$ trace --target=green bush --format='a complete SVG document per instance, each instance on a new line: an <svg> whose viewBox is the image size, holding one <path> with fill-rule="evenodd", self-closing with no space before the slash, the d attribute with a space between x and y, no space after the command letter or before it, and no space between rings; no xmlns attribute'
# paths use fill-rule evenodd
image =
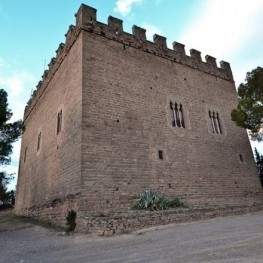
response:
<svg viewBox="0 0 263 263"><path fill-rule="evenodd" d="M145 191L145 192L141 194L139 199L135 201L135 202L132 207L133 209L140 210L161 210L170 208L175 207L185 207L185 204L183 200L180 196L170 199L166 198L161 194L150 188Z"/></svg>
<svg viewBox="0 0 263 263"><path fill-rule="evenodd" d="M76 213L72 208L69 212L68 210L68 216L67 214L66 221L67 221L66 224L67 227L66 232L71 232L75 230L76 226Z"/></svg>

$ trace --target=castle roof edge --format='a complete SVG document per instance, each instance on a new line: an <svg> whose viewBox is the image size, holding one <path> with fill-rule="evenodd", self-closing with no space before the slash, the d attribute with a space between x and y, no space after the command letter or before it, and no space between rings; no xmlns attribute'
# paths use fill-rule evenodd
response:
<svg viewBox="0 0 263 263"><path fill-rule="evenodd" d="M220 63L220 67L217 67L216 60L215 58L209 55L205 55L205 63L201 57L201 52L194 49L190 49L190 56L186 56L184 45L177 42L173 42L173 49L168 48L165 37L155 34L153 37L153 42L146 39L146 29L140 27L135 24L132 28L132 34L124 31L123 30L122 20L111 16L108 17L108 25L98 21L97 22L96 9L82 3L76 15L76 25L70 25L65 37L65 43L60 43L58 48L56 51L56 57L53 57L48 65L49 69L44 71L44 73L36 88L26 106L24 114L24 119L26 119L50 81L77 38L81 31L84 30L121 43L125 45L133 47L152 54L190 67L229 81L234 81L230 65L228 62L222 61Z"/></svg>

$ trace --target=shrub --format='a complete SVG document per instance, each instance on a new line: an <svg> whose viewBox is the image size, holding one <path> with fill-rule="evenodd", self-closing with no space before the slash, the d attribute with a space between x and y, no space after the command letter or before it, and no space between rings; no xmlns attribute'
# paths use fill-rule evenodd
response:
<svg viewBox="0 0 263 263"><path fill-rule="evenodd" d="M176 198L169 199L165 197L161 194L150 188L145 191L145 192L141 194L139 199L135 201L135 202L132 207L133 209L140 210L161 210L170 208L175 207L185 207L185 204L183 200L180 196L174 197Z"/></svg>
<svg viewBox="0 0 263 263"><path fill-rule="evenodd" d="M76 213L72 208L69 212L68 210L68 216L67 214L66 221L67 221L66 224L67 227L66 232L71 232L75 230L76 226Z"/></svg>

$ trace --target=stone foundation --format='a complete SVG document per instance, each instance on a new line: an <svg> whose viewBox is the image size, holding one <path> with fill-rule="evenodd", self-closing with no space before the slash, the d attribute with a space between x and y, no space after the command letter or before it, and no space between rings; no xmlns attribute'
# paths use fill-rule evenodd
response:
<svg viewBox="0 0 263 263"><path fill-rule="evenodd" d="M160 211L138 211L132 210L125 212L105 213L107 214L100 213L92 215L88 215L82 214L78 215L77 224L77 231L83 232L99 236L109 236L128 233L145 228L156 226L179 223L189 222L224 216L238 215L261 211L263 210L263 204L254 204L252 205L235 206L199 207L179 208Z"/></svg>

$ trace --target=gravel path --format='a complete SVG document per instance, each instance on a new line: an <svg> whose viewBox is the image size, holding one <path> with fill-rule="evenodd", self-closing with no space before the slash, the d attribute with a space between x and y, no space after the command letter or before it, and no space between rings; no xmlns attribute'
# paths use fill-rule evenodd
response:
<svg viewBox="0 0 263 263"><path fill-rule="evenodd" d="M182 262L210 262L217 263L221 262L234 263L263 263L263 211L257 213L245 215L220 218L203 221L184 224L172 225L161 227L141 230L129 235L124 235L111 238L98 238L77 234L70 236L64 236L58 230L47 228L14 218L10 212L0 212L0 262L36 263L37 262L64 262L62 263L72 262L76 263L97 262L173 262L177 263Z"/></svg>

